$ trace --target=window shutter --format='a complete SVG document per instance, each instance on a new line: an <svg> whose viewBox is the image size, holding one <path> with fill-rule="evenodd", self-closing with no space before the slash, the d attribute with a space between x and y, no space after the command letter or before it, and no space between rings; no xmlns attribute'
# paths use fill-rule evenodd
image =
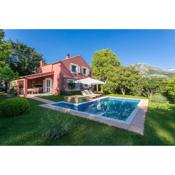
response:
<svg viewBox="0 0 175 175"><path fill-rule="evenodd" d="M80 73L81 69L80 70L80 66L78 66L78 73Z"/></svg>
<svg viewBox="0 0 175 175"><path fill-rule="evenodd" d="M86 71L86 75L89 75L89 69L86 69L87 73Z"/></svg>

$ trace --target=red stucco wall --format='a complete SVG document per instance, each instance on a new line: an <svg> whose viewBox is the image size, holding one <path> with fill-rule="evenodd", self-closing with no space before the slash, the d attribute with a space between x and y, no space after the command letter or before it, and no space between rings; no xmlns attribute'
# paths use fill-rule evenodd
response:
<svg viewBox="0 0 175 175"><path fill-rule="evenodd" d="M25 88L32 88L32 81L35 81L35 83L42 84L44 79L50 77L53 79L52 89L52 93L55 95L57 95L61 92L59 91L65 90L67 85L66 83L68 78L75 79L79 79L83 78L90 77L92 73L91 74L91 69L81 56L77 56L72 58L71 58L51 64L46 65L44 62L41 62L39 72L42 73L46 73L53 72L53 76L46 76L29 80L27 80L27 77L24 84L25 84ZM70 67L71 63L76 64L80 67L80 68L85 67L89 69L89 75L84 75L80 72L81 73L71 73L70 71ZM27 90L25 89L24 91L26 95Z"/></svg>

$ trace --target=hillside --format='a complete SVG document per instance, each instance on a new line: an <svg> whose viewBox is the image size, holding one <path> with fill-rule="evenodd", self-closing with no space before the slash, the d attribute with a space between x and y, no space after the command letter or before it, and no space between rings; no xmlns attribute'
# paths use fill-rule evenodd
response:
<svg viewBox="0 0 175 175"><path fill-rule="evenodd" d="M134 67L146 76L155 76L165 78L171 77L175 76L175 69L162 69L158 67L147 64L133 64L135 65L131 65Z"/></svg>

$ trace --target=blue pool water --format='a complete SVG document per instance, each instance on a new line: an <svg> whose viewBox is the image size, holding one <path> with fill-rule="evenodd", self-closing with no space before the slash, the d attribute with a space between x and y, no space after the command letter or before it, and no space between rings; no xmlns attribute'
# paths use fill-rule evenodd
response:
<svg viewBox="0 0 175 175"><path fill-rule="evenodd" d="M52 104L53 106L58 107L66 108L82 112L84 112L95 115L99 117L101 116L102 117L113 119L121 120L122 121L126 121L130 115L136 108L140 100L126 99L121 99L117 98L107 97L108 98L104 98L88 102L87 102L77 105L65 102L60 102Z"/></svg>

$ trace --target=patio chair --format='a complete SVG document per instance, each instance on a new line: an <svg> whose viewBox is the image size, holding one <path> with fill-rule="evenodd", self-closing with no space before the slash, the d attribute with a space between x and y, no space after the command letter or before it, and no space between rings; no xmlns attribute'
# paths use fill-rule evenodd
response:
<svg viewBox="0 0 175 175"><path fill-rule="evenodd" d="M33 91L35 94L39 94L39 88L32 88L35 90Z"/></svg>

